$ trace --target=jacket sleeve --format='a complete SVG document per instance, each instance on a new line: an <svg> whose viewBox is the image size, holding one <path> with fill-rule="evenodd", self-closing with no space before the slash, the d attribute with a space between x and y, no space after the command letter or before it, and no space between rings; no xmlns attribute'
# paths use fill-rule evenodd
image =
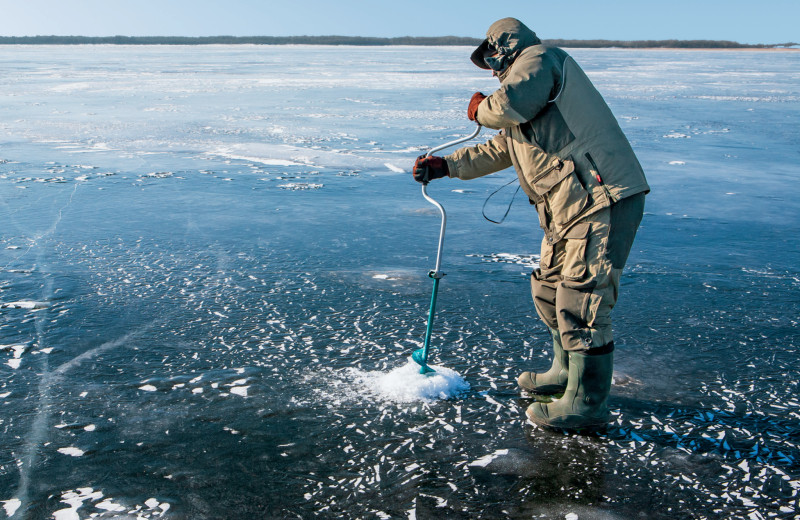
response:
<svg viewBox="0 0 800 520"><path fill-rule="evenodd" d="M501 88L494 92L480 103L477 113L477 121L484 126L494 129L508 128L522 124L534 118L547 104L556 84L560 81L560 71L554 65L552 58L530 48L523 52L513 63L502 80Z"/></svg>
<svg viewBox="0 0 800 520"><path fill-rule="evenodd" d="M466 180L472 179L496 172L512 166L512 162L509 153L507 140L504 133L500 133L488 142L475 146L462 148L445 157L451 177Z"/></svg>

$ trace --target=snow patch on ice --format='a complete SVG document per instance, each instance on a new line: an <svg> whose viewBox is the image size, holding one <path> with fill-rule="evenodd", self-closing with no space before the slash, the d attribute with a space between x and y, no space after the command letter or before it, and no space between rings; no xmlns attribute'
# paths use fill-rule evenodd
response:
<svg viewBox="0 0 800 520"><path fill-rule="evenodd" d="M230 393L244 397L247 397L248 393L249 386L234 386L230 389Z"/></svg>
<svg viewBox="0 0 800 520"><path fill-rule="evenodd" d="M402 168L396 166L390 163L385 163L384 165L391 171L397 173L405 173L406 171Z"/></svg>
<svg viewBox="0 0 800 520"><path fill-rule="evenodd" d="M257 163L269 166L305 166L305 163L302 163L285 159L278 159L262 158L251 156L226 153L223 152L218 155L231 159Z"/></svg>
<svg viewBox="0 0 800 520"><path fill-rule="evenodd" d="M8 517L12 517L20 506L21 502L18 498L14 498L6 501L2 501L4 508Z"/></svg>
<svg viewBox="0 0 800 520"><path fill-rule="evenodd" d="M83 456L85 452L79 448L73 447L66 447L64 448L59 448L57 451L62 454L77 457Z"/></svg>
<svg viewBox="0 0 800 520"><path fill-rule="evenodd" d="M420 366L409 357L407 363L386 373L377 371L369 372L352 369L352 373L357 383L384 399L395 402L404 403L421 401L427 402L458 397L470 390L470 385L455 371L445 367L434 365L429 365L435 372L424 375L420 373Z"/></svg>
<svg viewBox="0 0 800 520"><path fill-rule="evenodd" d="M4 309L8 308L13 309L18 309L35 310L42 309L47 307L47 303L42 302L30 301L17 301L15 302L0 303L0 309Z"/></svg>
<svg viewBox="0 0 800 520"><path fill-rule="evenodd" d="M499 457L508 455L509 451L508 449L500 449L491 454L482 457L470 463L469 466L476 467L487 467L494 460Z"/></svg>

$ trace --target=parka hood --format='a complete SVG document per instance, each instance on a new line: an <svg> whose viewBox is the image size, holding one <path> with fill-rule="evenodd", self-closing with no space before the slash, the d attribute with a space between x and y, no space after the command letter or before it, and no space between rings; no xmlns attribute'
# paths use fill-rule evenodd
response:
<svg viewBox="0 0 800 520"><path fill-rule="evenodd" d="M523 49L541 43L540 39L527 26L517 19L508 17L501 19L493 23L487 31L486 38L476 50L471 54L471 61L477 66L484 69L500 71L508 67ZM496 51L499 56L487 62L486 58Z"/></svg>

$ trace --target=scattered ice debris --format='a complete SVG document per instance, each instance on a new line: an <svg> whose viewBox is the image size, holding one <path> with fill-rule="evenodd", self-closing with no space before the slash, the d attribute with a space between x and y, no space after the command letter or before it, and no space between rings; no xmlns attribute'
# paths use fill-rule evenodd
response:
<svg viewBox="0 0 800 520"><path fill-rule="evenodd" d="M676 132L672 132L670 133L662 136L665 138L681 139L682 138L688 139L691 137L688 135Z"/></svg>
<svg viewBox="0 0 800 520"><path fill-rule="evenodd" d="M46 308L48 307L48 304L44 302L30 301L16 301L14 302L0 303L0 309L17 309L36 310Z"/></svg>
<svg viewBox="0 0 800 520"><path fill-rule="evenodd" d="M54 511L52 519L57 520L78 520L82 518L107 518L110 513L115 518L122 518L114 513L127 513L124 518L136 518L142 520L163 517L170 508L170 503L162 502L155 498L150 498L142 505L137 505L133 507L127 506L110 497L104 497L103 491L97 491L88 487L63 492L61 496L61 502L67 504L69 507ZM13 505L15 512L20 505L18 499ZM8 515L12 517L13 513L9 513L9 507L5 506Z"/></svg>
<svg viewBox="0 0 800 520"><path fill-rule="evenodd" d="M96 508L107 511L114 512L122 512L126 510L124 506L114 503L111 498L107 498L107 499L100 502L95 505Z"/></svg>
<svg viewBox="0 0 800 520"><path fill-rule="evenodd" d="M12 351L12 354L14 356L5 363L13 369L17 369L20 367L22 360L22 356L29 348L29 346L20 344L14 345L0 345L0 350L7 350Z"/></svg>
<svg viewBox="0 0 800 520"><path fill-rule="evenodd" d="M322 188L324 186L323 184L307 183L297 182L299 183L290 183L278 185L278 187L282 189L294 191L307 190L313 190Z"/></svg>
<svg viewBox="0 0 800 520"><path fill-rule="evenodd" d="M579 520L579 518L577 514L575 513L569 513L565 515L565 520Z"/></svg>
<svg viewBox="0 0 800 520"><path fill-rule="evenodd" d="M155 386L148 384L141 386L138 388L143 391L151 392L155 392L157 389Z"/></svg>
<svg viewBox="0 0 800 520"><path fill-rule="evenodd" d="M152 172L145 174L141 176L142 179L147 178L168 178L173 176L175 174L172 172L167 172L169 171L165 172Z"/></svg>
<svg viewBox="0 0 800 520"><path fill-rule="evenodd" d="M2 501L7 517L13 517L17 510L21 506L21 501L16 498L9 499L11 500Z"/></svg>
<svg viewBox="0 0 800 520"><path fill-rule="evenodd" d="M685 161L682 161L677 160L673 161L671 161L670 160L669 165L684 165L686 164Z"/></svg>
<svg viewBox="0 0 800 520"><path fill-rule="evenodd" d="M62 454L74 457L79 457L84 455L85 453L84 451L78 448L74 447L66 447L64 448L59 448L57 451Z"/></svg>
<svg viewBox="0 0 800 520"><path fill-rule="evenodd" d="M74 491L68 491L63 493L61 502L68 504L70 507L55 511L53 515L54 520L79 520L78 509L82 507L85 501L93 502L102 499L104 493L88 488L80 488Z"/></svg>
<svg viewBox="0 0 800 520"><path fill-rule="evenodd" d="M420 366L409 357L407 363L387 373L379 372L364 372L354 369L352 373L356 377L356 381L381 397L390 401L405 403L420 401L429 402L442 399L457 398L469 391L470 385L454 370L444 367L433 365L429 365L435 372L424 375L420 373Z"/></svg>
<svg viewBox="0 0 800 520"><path fill-rule="evenodd" d="M524 254L502 253L492 253L488 254L468 254L467 257L473 257L478 258L485 262L500 263L515 265L519 265L528 269L535 269L539 264L540 255L536 254Z"/></svg>

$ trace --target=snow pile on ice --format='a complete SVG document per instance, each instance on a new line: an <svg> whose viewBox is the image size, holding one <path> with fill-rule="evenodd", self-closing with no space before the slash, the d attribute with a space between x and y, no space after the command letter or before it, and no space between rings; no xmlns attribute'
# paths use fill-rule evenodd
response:
<svg viewBox="0 0 800 520"><path fill-rule="evenodd" d="M368 389L386 400L403 403L419 401L431 402L436 400L454 398L462 395L470 389L470 385L455 371L445 367L434 365L429 365L436 373L420 374L420 366L409 357L407 363L386 373L382 372L355 372L357 381Z"/></svg>

